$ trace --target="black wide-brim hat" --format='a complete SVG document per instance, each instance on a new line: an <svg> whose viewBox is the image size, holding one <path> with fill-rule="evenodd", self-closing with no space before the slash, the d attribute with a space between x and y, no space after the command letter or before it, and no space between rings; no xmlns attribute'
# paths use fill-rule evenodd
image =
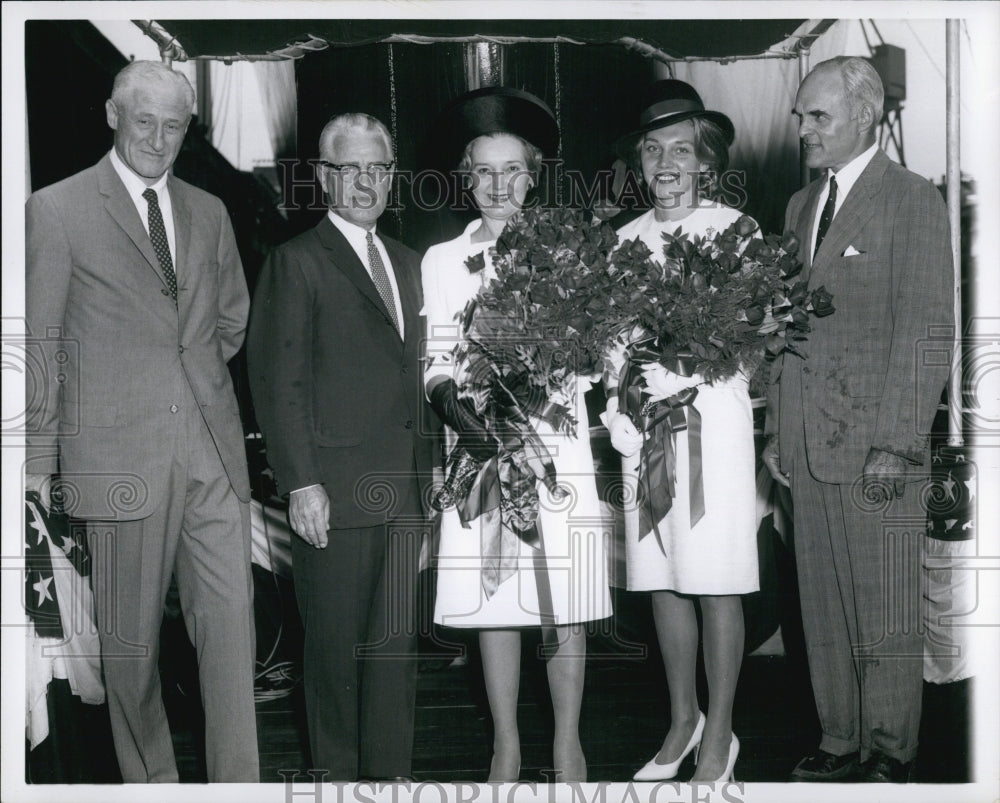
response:
<svg viewBox="0 0 1000 803"><path fill-rule="evenodd" d="M549 107L536 96L525 91L503 86L495 86L478 89L457 97L443 109L434 125L428 142L430 157L436 167L447 171L456 168L467 144L474 139L487 134L508 133L516 135L540 149L545 157L556 156L559 140L559 132L555 117Z"/></svg>
<svg viewBox="0 0 1000 803"><path fill-rule="evenodd" d="M699 94L689 83L675 79L664 79L655 82L648 87L643 97L639 119L639 127L619 138L615 144L616 153L627 162L631 161L635 154L634 149L637 139L644 133L697 117L711 120L721 127L727 141L727 145L731 145L736 133L732 122L725 114L716 111L706 110Z"/></svg>

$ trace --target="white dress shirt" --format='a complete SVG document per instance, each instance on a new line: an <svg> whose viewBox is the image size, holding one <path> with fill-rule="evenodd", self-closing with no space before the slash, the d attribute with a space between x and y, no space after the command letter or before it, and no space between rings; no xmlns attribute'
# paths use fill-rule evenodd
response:
<svg viewBox="0 0 1000 803"><path fill-rule="evenodd" d="M332 210L328 210L328 217L346 239L371 277L371 268L368 257L367 238L368 229L363 228L346 220L338 215ZM399 292L393 266L384 245L373 227L372 231L374 244L381 257L387 273L393 297L397 319L399 323L399 333L401 338L405 336L404 321Z"/></svg>
<svg viewBox="0 0 1000 803"><path fill-rule="evenodd" d="M842 207L850 191L877 151L879 143L875 142L870 148L860 154L847 164L838 172L828 169L825 176L825 183L820 195L812 227L812 235L811 242L815 245L820 220L824 207L829 196L829 179L831 175L836 176L837 192L834 213L834 218Z"/></svg>
<svg viewBox="0 0 1000 803"><path fill-rule="evenodd" d="M136 208L145 231L149 234L148 203L141 195L147 189L153 189L157 194L175 274L179 276L179 267L177 263L175 231L170 195L167 189L167 172L160 176L153 185L148 185L123 162L113 147L110 153L111 164L122 181L128 194Z"/></svg>

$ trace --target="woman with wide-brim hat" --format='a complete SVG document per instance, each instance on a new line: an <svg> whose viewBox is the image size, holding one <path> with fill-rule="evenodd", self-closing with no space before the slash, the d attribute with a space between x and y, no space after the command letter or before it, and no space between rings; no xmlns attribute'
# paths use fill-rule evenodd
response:
<svg viewBox="0 0 1000 803"><path fill-rule="evenodd" d="M610 617L611 605L601 528L593 526L601 518L587 427L575 438L557 431L546 421L532 416L532 425L551 452L561 488L569 491L569 498L557 503L539 480L541 543L533 546L516 539L506 539L514 571L487 594L484 588L481 537L483 516L463 524L456 508L445 509L441 516L434 620L439 625L478 629L486 689L495 727L489 781L517 781L521 760L517 710L521 656L521 628L541 626L555 722L553 757L556 781L583 781L587 771L578 728L583 687L586 646L584 622ZM424 307L428 328L427 396L446 426L447 447L453 450L461 432L462 447L485 460L497 453L496 440L460 399L451 352L461 337L458 320L469 301L496 276L489 250L536 183L543 156L555 156L559 133L552 111L536 96L510 87L490 87L463 95L444 108L432 136L441 164L459 172L480 213L458 238L430 247L422 263ZM591 384L582 376L569 405L577 423L587 421L584 393ZM479 270L472 270L466 263L480 255Z"/></svg>
<svg viewBox="0 0 1000 803"><path fill-rule="evenodd" d="M692 781L730 780L740 745L732 730L733 701L744 649L744 625L741 595L758 590L755 509L755 462L752 413L747 377L742 374L709 384L700 375L683 377L654 362L643 368L650 400L665 399L693 386L698 390L692 405L701 415L701 470L704 514L688 498L689 478L697 472L690 464L688 429L675 434L675 499L653 536L639 531L639 508L630 505L625 520L627 583L630 590L651 591L654 619L669 688L671 725L658 753L634 775L636 780L665 780L676 776L685 757L693 751L697 762ZM664 233L680 229L690 235L710 235L727 229L742 213L712 199L728 163L728 149L734 138L733 124L723 113L707 110L695 89L684 81L670 79L654 82L646 94L637 128L618 140L616 151L639 171L652 198L653 208L618 230L619 242L641 239L662 262ZM623 480L634 492L644 437L619 408L614 393L608 403L607 421L613 444L623 455ZM707 715L700 711L695 683L699 637L696 601L702 612L704 661L710 694Z"/></svg>

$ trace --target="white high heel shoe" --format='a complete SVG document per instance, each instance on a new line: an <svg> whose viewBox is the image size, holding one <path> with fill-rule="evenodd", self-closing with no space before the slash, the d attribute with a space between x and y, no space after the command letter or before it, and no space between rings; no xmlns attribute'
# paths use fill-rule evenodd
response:
<svg viewBox="0 0 1000 803"><path fill-rule="evenodd" d="M698 747L701 741L705 723L705 715L699 711L699 718L692 736L679 757L674 761L666 764L658 763L655 756L633 775L633 781L650 781L667 780L675 777L681 764L690 752Z"/></svg>
<svg viewBox="0 0 1000 803"><path fill-rule="evenodd" d="M734 769L737 758L739 754L740 744L738 739L735 734L732 734L726 767L722 776L710 782L713 783L730 782L734 781ZM695 756L697 762L697 752Z"/></svg>

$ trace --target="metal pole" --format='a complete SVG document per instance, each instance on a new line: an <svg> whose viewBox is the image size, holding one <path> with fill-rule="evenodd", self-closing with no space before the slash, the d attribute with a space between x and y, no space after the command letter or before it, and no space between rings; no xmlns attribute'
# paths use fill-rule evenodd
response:
<svg viewBox="0 0 1000 803"><path fill-rule="evenodd" d="M810 52L810 47L804 46L799 49L798 59L799 77L799 86L809 72ZM800 142L799 162L800 172L800 187L806 186L810 180L810 170L806 162L805 154Z"/></svg>
<svg viewBox="0 0 1000 803"><path fill-rule="evenodd" d="M949 423L948 446L960 447L964 444L962 425L962 307L961 210L960 116L960 20L949 18L946 22L946 125L947 159L946 165L947 203L950 224L954 279L954 317L956 322L953 352L953 362L948 389Z"/></svg>

